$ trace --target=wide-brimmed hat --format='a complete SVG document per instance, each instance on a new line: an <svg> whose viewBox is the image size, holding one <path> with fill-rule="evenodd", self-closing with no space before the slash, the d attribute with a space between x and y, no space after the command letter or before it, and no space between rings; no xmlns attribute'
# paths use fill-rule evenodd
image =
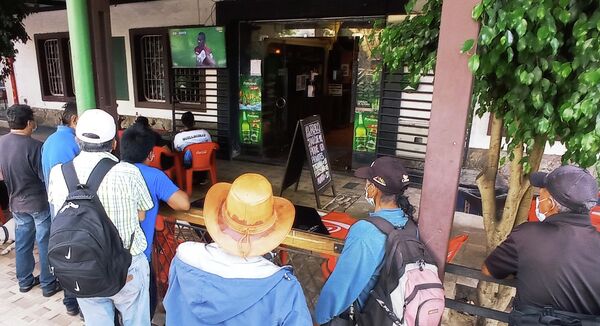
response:
<svg viewBox="0 0 600 326"><path fill-rule="evenodd" d="M286 199L273 196L272 187L268 180L260 174L242 174L232 184L226 183L217 183L210 188L205 198L204 213L206 228L213 239L222 249L231 254L244 257L251 256L259 256L269 252L279 246L291 229L294 221L295 211L293 204Z"/></svg>

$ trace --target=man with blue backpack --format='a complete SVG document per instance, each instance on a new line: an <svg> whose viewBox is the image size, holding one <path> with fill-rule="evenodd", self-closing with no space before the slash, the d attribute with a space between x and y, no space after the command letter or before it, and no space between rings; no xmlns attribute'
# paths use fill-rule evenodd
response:
<svg viewBox="0 0 600 326"><path fill-rule="evenodd" d="M411 218L415 210L404 194L410 182L407 172L399 159L390 157L381 157L374 161L371 166L358 169L355 173L356 177L366 179L365 198L375 209L367 219L356 222L351 228L346 238L344 247L333 272L325 284L320 295L315 309L316 321L321 325L370 325L393 326L414 325L438 325L443 311L443 291L434 262L427 249L418 239L417 227Z"/></svg>

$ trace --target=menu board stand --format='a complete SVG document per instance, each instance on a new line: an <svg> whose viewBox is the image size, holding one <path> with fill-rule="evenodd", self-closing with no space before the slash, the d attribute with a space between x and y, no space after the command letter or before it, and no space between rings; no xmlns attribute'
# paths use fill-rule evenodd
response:
<svg viewBox="0 0 600 326"><path fill-rule="evenodd" d="M320 196L330 185L334 198L336 193L330 169L329 159L320 118L317 114L297 121L293 140L288 157L286 168L281 188L280 197L286 189L295 183L295 191L297 191L304 164L307 159L311 176L317 207L321 208Z"/></svg>

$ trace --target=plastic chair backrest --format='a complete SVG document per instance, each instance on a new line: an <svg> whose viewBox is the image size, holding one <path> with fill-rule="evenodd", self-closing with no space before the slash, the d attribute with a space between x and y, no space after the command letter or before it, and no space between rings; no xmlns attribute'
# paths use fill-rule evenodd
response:
<svg viewBox="0 0 600 326"><path fill-rule="evenodd" d="M219 147L217 143L209 142L203 143L193 144L186 147L183 152L185 152L189 150L192 154L192 170L201 170L210 169L215 164L216 156L216 151Z"/></svg>
<svg viewBox="0 0 600 326"><path fill-rule="evenodd" d="M174 156L175 154L171 152L171 151L164 147L156 146L154 146L153 149L154 157L153 161L148 164L152 167L163 170L161 168L161 157L162 155L169 156Z"/></svg>

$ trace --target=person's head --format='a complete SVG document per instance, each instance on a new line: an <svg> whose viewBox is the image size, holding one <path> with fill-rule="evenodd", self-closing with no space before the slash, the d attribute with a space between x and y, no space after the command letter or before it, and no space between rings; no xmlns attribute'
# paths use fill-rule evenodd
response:
<svg viewBox="0 0 600 326"><path fill-rule="evenodd" d="M244 257L251 257L260 256L273 250L279 246L291 229L295 218L295 207L288 199L273 196L272 186L263 175L248 173L240 176L231 184L221 182L212 186L206 194L203 213L207 230L214 241L225 251L233 255Z"/></svg>
<svg viewBox="0 0 600 326"><path fill-rule="evenodd" d="M135 121L134 123L142 126L148 128L150 128L150 124L148 118L144 116L138 116Z"/></svg>
<svg viewBox="0 0 600 326"><path fill-rule="evenodd" d="M590 210L596 205L598 197L598 186L593 176L586 169L571 165L567 165L559 167L550 173L537 172L530 175L530 179L533 186L540 188L536 211L539 219L542 220L553 215L560 213L564 213L589 214Z"/></svg>
<svg viewBox="0 0 600 326"><path fill-rule="evenodd" d="M115 143L116 127L115 122L112 116L103 110L93 109L85 112L79 117L76 129L76 135L77 141L82 151L89 152L110 152L115 148L116 142Z"/></svg>
<svg viewBox="0 0 600 326"><path fill-rule="evenodd" d="M195 119L193 113L189 111L188 111L181 115L181 121L185 128L188 129L193 129L195 124Z"/></svg>
<svg viewBox="0 0 600 326"><path fill-rule="evenodd" d="M10 130L13 130L22 132L30 136L37 127L37 125L34 119L34 115L33 111L30 106L26 105L15 104L10 107L7 111L7 118Z"/></svg>
<svg viewBox="0 0 600 326"><path fill-rule="evenodd" d="M149 129L134 124L125 130L120 141L120 154L123 161L131 163L146 163L155 159L152 150L155 145L155 138Z"/></svg>
<svg viewBox="0 0 600 326"><path fill-rule="evenodd" d="M63 107L63 111L61 115L61 123L66 126L68 126L72 128L75 128L77 124L78 116L77 106L75 102L67 102Z"/></svg>
<svg viewBox="0 0 600 326"><path fill-rule="evenodd" d="M205 44L206 40L206 36L204 32L199 32L197 38L197 42L198 46L203 47Z"/></svg>
<svg viewBox="0 0 600 326"><path fill-rule="evenodd" d="M366 180L365 189L365 197L376 209L398 207L402 209L406 214L412 217L415 209L409 202L407 197L403 194L410 184L410 178L400 159L393 157L380 157L373 162L371 166L356 169L355 176Z"/></svg>

